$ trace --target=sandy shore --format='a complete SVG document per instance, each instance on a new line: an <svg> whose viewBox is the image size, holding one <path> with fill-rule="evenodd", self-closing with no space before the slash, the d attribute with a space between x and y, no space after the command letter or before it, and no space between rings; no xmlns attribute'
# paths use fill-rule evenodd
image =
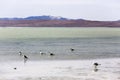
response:
<svg viewBox="0 0 120 80"><path fill-rule="evenodd" d="M39 61L29 61L25 64L24 65L23 61L13 61L1 62L0 65L0 80L120 80L120 58L115 58L113 59L103 59L85 60L50 60L52 61L47 60ZM96 72L94 72L94 68L93 63L96 62L102 64L98 66L98 69L100 69ZM17 69L14 69L15 68Z"/></svg>

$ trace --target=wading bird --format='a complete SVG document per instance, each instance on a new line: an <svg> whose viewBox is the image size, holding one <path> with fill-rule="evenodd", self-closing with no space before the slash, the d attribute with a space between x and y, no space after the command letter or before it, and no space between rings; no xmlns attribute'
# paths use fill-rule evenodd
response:
<svg viewBox="0 0 120 80"><path fill-rule="evenodd" d="M96 62L92 65L94 65L94 71L97 72L98 71L98 67L97 69L98 65L101 65Z"/></svg>
<svg viewBox="0 0 120 80"><path fill-rule="evenodd" d="M25 55L23 55L24 61L24 63L26 63L28 59L29 58Z"/></svg>

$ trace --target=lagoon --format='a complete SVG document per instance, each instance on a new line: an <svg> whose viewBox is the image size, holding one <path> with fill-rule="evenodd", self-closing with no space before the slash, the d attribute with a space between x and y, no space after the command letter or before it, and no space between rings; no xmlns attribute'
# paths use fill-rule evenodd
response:
<svg viewBox="0 0 120 80"><path fill-rule="evenodd" d="M38 27L40 28L36 27L0 27L0 39L4 39L15 38L17 39L22 38L72 38L87 37L120 37L120 28L111 28L103 27L105 28L99 27L95 27L87 28L81 27L83 28L75 27L70 28L66 27L61 27L63 28L57 27Z"/></svg>

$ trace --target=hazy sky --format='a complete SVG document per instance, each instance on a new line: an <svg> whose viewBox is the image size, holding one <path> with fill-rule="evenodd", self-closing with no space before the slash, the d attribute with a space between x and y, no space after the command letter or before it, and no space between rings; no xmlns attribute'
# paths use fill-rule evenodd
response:
<svg viewBox="0 0 120 80"><path fill-rule="evenodd" d="M68 18L80 18L92 20L120 20L120 0L0 0L0 17L19 17L36 16L45 15L60 16Z"/></svg>

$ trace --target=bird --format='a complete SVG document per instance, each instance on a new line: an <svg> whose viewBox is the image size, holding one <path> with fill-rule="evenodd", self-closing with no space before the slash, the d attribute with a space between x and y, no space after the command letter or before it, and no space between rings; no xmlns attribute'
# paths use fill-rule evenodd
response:
<svg viewBox="0 0 120 80"><path fill-rule="evenodd" d="M45 55L45 53L43 53L40 49L40 53L39 51L40 55Z"/></svg>
<svg viewBox="0 0 120 80"><path fill-rule="evenodd" d="M17 70L16 66L15 68L12 69Z"/></svg>
<svg viewBox="0 0 120 80"><path fill-rule="evenodd" d="M96 67L99 65L96 61L93 65Z"/></svg>
<svg viewBox="0 0 120 80"><path fill-rule="evenodd" d="M51 52L49 52L50 57L51 56L54 56L55 54Z"/></svg>
<svg viewBox="0 0 120 80"><path fill-rule="evenodd" d="M22 56L23 55L21 51L19 51L19 55Z"/></svg>
<svg viewBox="0 0 120 80"><path fill-rule="evenodd" d="M29 58L25 55L23 55L24 61L24 63L26 63L28 59Z"/></svg>
<svg viewBox="0 0 120 80"><path fill-rule="evenodd" d="M19 50L19 54L22 58L23 56L24 63L26 63L26 62L28 59L29 58L25 55L20 51ZM15 69L15 68L14 67L14 69Z"/></svg>
<svg viewBox="0 0 120 80"><path fill-rule="evenodd" d="M97 72L98 71L98 67L97 69L98 65L101 65L96 62L92 65L94 65L94 71Z"/></svg>
<svg viewBox="0 0 120 80"><path fill-rule="evenodd" d="M56 54L50 53L50 56L54 56Z"/></svg>
<svg viewBox="0 0 120 80"><path fill-rule="evenodd" d="M75 49L71 48L70 49L72 53Z"/></svg>

